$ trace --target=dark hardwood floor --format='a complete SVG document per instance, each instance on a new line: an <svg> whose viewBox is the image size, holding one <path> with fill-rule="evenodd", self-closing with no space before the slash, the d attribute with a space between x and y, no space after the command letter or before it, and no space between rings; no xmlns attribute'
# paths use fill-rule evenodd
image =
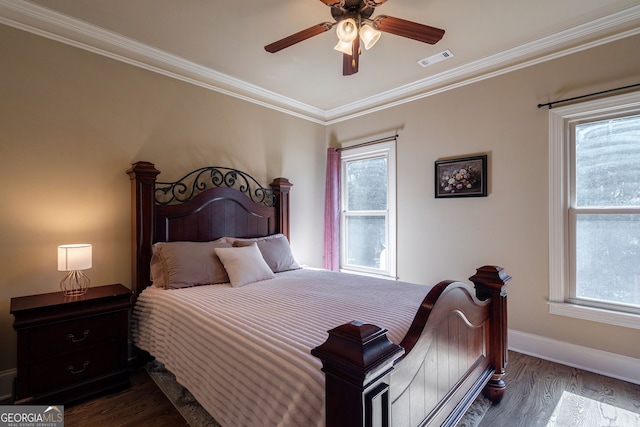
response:
<svg viewBox="0 0 640 427"><path fill-rule="evenodd" d="M502 402L490 408L478 427L597 426L640 427L640 389L640 385L630 383L513 352L509 352L510 362L506 372L507 392ZM65 407L65 426L98 426L105 427L126 426L179 427L188 425L180 414L144 370L138 370L132 373L132 387L122 392L103 396L83 403ZM558 402L569 399L574 405L563 405ZM596 415L608 423L598 422ZM563 407L572 409L568 413Z"/></svg>
<svg viewBox="0 0 640 427"><path fill-rule="evenodd" d="M131 387L125 391L104 395L97 398L70 406L65 406L65 427L118 427L122 426L131 427L165 427L180 427L188 425L182 416L149 376L144 369L137 369L131 375Z"/></svg>

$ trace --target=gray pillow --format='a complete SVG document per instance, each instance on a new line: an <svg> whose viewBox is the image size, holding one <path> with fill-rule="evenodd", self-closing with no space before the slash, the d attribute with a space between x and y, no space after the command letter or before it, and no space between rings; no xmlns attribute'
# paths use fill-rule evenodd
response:
<svg viewBox="0 0 640 427"><path fill-rule="evenodd" d="M154 285L163 288L181 288L190 286L223 283L229 283L229 277L223 265L215 252L215 248L229 248L232 244L221 242L191 242L182 241L178 242L160 242L153 245L153 251L151 263L152 280Z"/></svg>
<svg viewBox="0 0 640 427"><path fill-rule="evenodd" d="M281 234L270 236L264 238L246 239L233 239L233 247L247 246L255 242L263 257L267 264L274 273L282 272L301 268L297 263L293 255L287 238Z"/></svg>

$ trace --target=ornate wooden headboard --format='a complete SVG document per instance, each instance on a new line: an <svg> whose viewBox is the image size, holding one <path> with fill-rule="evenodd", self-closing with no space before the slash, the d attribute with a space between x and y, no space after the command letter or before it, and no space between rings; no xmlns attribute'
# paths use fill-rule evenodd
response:
<svg viewBox="0 0 640 427"><path fill-rule="evenodd" d="M270 189L263 187L251 176L239 170L221 167L207 167L192 171L176 182L156 182L159 172L151 162L135 162L127 172L131 179L132 245L132 286L136 297L143 289L151 284L150 265L153 244L157 242L182 241L211 241L223 236L242 237L259 237L280 233L289 237L289 192L292 185L286 178L276 178L270 185Z"/></svg>

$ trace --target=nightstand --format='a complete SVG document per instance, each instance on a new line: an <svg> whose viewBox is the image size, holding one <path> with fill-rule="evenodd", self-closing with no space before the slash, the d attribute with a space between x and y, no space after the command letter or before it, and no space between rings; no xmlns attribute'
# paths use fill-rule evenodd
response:
<svg viewBox="0 0 640 427"><path fill-rule="evenodd" d="M130 384L128 360L128 334L132 292L121 284L90 287L85 295L78 297L66 297L60 292L21 297L11 299L10 312L15 318L13 327L17 332L17 353L18 360L15 396L15 404L67 404L101 392L127 388Z"/></svg>

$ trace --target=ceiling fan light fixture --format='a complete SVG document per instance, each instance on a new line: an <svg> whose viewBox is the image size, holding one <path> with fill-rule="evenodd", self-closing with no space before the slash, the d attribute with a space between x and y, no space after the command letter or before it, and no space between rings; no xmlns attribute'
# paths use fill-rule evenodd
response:
<svg viewBox="0 0 640 427"><path fill-rule="evenodd" d="M353 42L338 41L338 44L333 48L336 50L348 55L352 55L353 53L353 49L352 44Z"/></svg>
<svg viewBox="0 0 640 427"><path fill-rule="evenodd" d="M339 22L337 26L336 32L338 37L341 42L346 42L351 43L358 35L358 28L356 23L353 18L348 18Z"/></svg>
<svg viewBox="0 0 640 427"><path fill-rule="evenodd" d="M359 34L364 46L367 50L374 46L381 36L381 32L372 26L368 24L364 24L360 29Z"/></svg>

